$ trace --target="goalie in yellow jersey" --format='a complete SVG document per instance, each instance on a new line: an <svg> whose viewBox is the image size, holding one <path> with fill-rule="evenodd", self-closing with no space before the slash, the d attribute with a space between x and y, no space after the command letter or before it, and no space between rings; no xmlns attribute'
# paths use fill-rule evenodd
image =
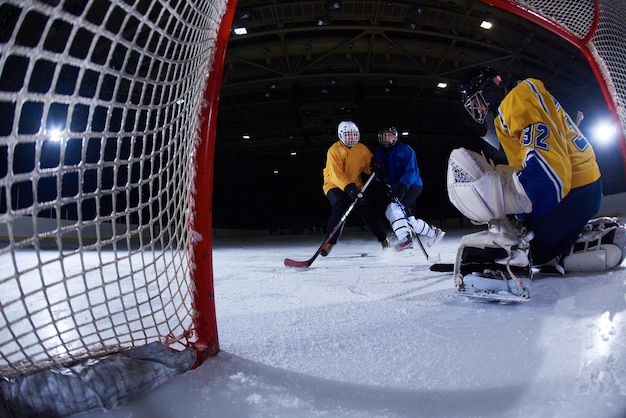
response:
<svg viewBox="0 0 626 418"><path fill-rule="evenodd" d="M566 270L604 271L620 264L625 258L625 228L614 219L589 220L598 213L602 196L601 174L591 145L574 122L540 80L530 78L517 82L508 89L501 75L491 67L475 68L467 73L460 85L461 98L465 108L476 122L484 125L501 146L509 164L495 166L482 155L465 149L456 149L450 155L447 180L449 199L463 214L475 222L489 224L489 230L462 237L455 265L455 282L460 293L482 297L486 294L502 294L502 299L525 300L530 298L530 282L533 264L542 271L564 274Z"/></svg>

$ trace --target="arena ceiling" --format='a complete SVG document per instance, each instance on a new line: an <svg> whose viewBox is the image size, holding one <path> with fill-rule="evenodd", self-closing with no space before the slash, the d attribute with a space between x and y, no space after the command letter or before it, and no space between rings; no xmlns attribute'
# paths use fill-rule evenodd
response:
<svg viewBox="0 0 626 418"><path fill-rule="evenodd" d="M303 212L312 212L308 218L326 210L328 205L321 193L321 175L326 150L336 139L336 125L342 120L353 120L360 126L363 143L373 148L377 145L376 134L383 127L392 125L409 134L401 139L414 147L426 182L425 199L445 202L445 162L450 150L460 145L479 149L485 145L478 137L483 133L461 106L458 93L459 79L472 67L490 65L511 80L532 76L542 80L571 114L581 110L587 115L603 106L603 100L589 66L578 50L568 42L526 20L476 0L419 1L381 0L336 1L294 0L239 0L225 60L218 116L216 150L216 222L242 216L219 204L232 190L245 191L244 210L266 217L298 219ZM425 208L424 216L443 216L435 204ZM494 24L490 30L480 28L484 20ZM247 32L243 35L236 35L234 30L244 26Z"/></svg>

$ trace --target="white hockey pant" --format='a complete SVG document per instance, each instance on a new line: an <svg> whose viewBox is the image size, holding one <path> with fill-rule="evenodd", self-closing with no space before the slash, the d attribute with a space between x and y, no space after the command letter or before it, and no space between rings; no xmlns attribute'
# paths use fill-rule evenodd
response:
<svg viewBox="0 0 626 418"><path fill-rule="evenodd" d="M430 225L421 219L410 216L409 221L415 233L421 236L432 237L435 235L435 229Z"/></svg>
<svg viewBox="0 0 626 418"><path fill-rule="evenodd" d="M405 239L410 233L410 227L408 222L406 218L402 207L395 202L390 202L385 211L385 215L398 239L401 240Z"/></svg>
<svg viewBox="0 0 626 418"><path fill-rule="evenodd" d="M406 238L411 232L410 228L418 235L430 237L434 236L435 232L435 229L421 219L410 216L408 218L408 223L405 214L404 208L400 206L395 202L391 202L387 207L385 213L386 216L395 233L399 240Z"/></svg>
<svg viewBox="0 0 626 418"><path fill-rule="evenodd" d="M447 174L447 188L450 201L462 214L474 221L482 223L504 218L508 214L518 214L531 212L532 204L518 179L517 172L513 167L505 165L499 165L495 167L489 163L483 155L474 152L463 148L452 150L449 158Z"/></svg>
<svg viewBox="0 0 626 418"><path fill-rule="evenodd" d="M589 221L580 237L571 248L569 254L564 257L563 261L563 265L566 271L605 271L617 267L623 262L626 257L626 227L618 222L617 218L602 217Z"/></svg>

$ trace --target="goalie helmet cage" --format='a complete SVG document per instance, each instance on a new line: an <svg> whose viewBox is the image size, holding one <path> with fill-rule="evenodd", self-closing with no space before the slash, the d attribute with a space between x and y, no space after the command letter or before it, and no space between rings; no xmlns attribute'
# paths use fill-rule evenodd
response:
<svg viewBox="0 0 626 418"><path fill-rule="evenodd" d="M49 379L50 375L86 378L84 365L93 363L100 372L108 365L127 368L127 358L156 359L156 363L173 365L167 370L143 369L158 375L136 383L159 382L169 373L196 365L219 351L213 294L211 250L211 199L216 115L224 57L237 0L6 0L0 3L0 354L0 394L5 402L12 396L23 401L50 393L44 407L63 402L63 393L72 394L71 405L80 404L76 387ZM490 4L526 18L568 39L586 55L609 105L621 123L621 148L626 160L623 134L626 129L626 47L621 39L626 6L622 0L586 0L574 2L488 0ZM98 403L84 400L84 409L113 406L120 401L102 396ZM43 375L35 385L38 396L27 396L25 378ZM163 351L169 352L183 355L181 361L159 361ZM109 389L105 370L100 386L89 382L95 388ZM75 411L59 406L63 416ZM50 373L76 364L81 367ZM113 356L136 352L120 359Z"/></svg>

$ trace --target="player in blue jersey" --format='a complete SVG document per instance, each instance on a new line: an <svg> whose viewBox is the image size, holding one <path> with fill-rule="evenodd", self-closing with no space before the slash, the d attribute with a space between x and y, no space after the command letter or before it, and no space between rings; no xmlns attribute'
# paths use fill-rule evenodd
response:
<svg viewBox="0 0 626 418"><path fill-rule="evenodd" d="M398 135L396 127L389 127L378 132L378 140L380 145L374 152L372 160L372 170L377 173L377 178L388 184L390 201L385 210L385 215L398 239L395 249L400 251L413 247L413 234L424 236L425 245L429 247L435 245L445 234L441 229L434 227L414 216L417 204L417 199L421 194L423 186L415 152L409 145L398 141Z"/></svg>

